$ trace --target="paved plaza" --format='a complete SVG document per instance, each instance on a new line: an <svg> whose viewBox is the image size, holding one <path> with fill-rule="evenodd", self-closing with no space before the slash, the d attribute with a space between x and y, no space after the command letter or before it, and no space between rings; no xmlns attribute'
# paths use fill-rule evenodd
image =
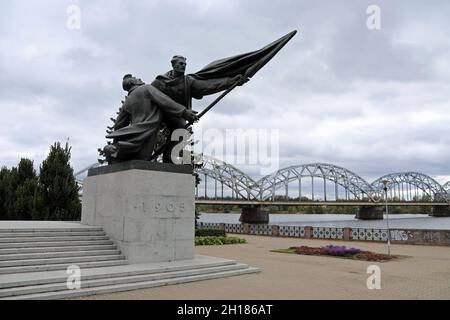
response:
<svg viewBox="0 0 450 320"><path fill-rule="evenodd" d="M376 264L381 267L381 290L367 290L366 281L370 275L366 273L368 267L374 263L329 257L306 256L269 252L273 249L304 245L313 246L322 246L330 244L344 245L381 253L386 253L386 245L379 243L308 240L292 238L278 238L243 235L239 236L248 240L247 244L237 245L196 247L196 254L234 259L262 269L261 273L228 278L117 293L85 297L80 299L129 299L150 300L159 299L163 300L208 299L275 299L441 299L450 299L450 247L399 245L393 245L393 254L409 256L400 260Z"/></svg>

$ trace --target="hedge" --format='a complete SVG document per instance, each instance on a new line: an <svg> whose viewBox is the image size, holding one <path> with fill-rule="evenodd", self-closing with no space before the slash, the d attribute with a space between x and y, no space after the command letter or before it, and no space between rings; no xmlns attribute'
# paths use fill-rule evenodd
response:
<svg viewBox="0 0 450 320"><path fill-rule="evenodd" d="M226 235L225 231L224 230L210 229L202 228L200 228L195 230L195 236L198 237L210 237L208 236L215 237L225 237Z"/></svg>
<svg viewBox="0 0 450 320"><path fill-rule="evenodd" d="M195 240L195 244L196 246L207 245L220 245L235 244L239 244L246 243L246 241L247 240L234 237L218 237L212 236L214 237L196 237Z"/></svg>

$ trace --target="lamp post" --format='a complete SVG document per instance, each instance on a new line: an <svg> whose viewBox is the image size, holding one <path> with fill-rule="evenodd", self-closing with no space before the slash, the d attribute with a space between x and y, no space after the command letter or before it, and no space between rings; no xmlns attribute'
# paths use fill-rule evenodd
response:
<svg viewBox="0 0 450 320"><path fill-rule="evenodd" d="M389 182L388 180L384 180L382 181L384 188L383 188L385 195L385 202L386 212L387 230L387 234L388 238L387 242L388 248L388 254L390 257L391 253L391 238L389 224L388 202L387 197L387 193Z"/></svg>

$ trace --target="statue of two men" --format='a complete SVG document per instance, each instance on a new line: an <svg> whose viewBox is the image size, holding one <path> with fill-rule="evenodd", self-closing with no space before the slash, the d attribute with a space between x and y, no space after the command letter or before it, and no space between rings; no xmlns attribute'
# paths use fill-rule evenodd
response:
<svg viewBox="0 0 450 320"><path fill-rule="evenodd" d="M157 133L165 116L170 116L175 119L186 120L193 122L197 120L196 112L186 108L169 97L151 85L147 85L141 80L129 74L124 76L122 84L123 89L128 92L128 94L120 110L114 125L114 131L106 137L113 140L113 143L104 147L104 153L109 164L119 162L136 159L149 161L156 143Z"/></svg>
<svg viewBox="0 0 450 320"><path fill-rule="evenodd" d="M196 79L195 75L185 75L187 62L185 57L177 55L172 58L171 62L173 70L170 71L163 75L159 75L152 83L153 86L170 97L175 101L190 110L192 109L192 98L201 99L205 96L217 93L226 90L236 83L243 85L248 79L240 75L233 77L226 77L215 79L208 79L206 80ZM170 135L174 130L185 127L186 123L185 119L166 114L163 120L169 131ZM171 153L172 149L177 142L173 142L168 144L163 153L163 162L171 163Z"/></svg>
<svg viewBox="0 0 450 320"><path fill-rule="evenodd" d="M179 56L174 56L171 62L173 69L165 74L157 76L150 86L141 80L129 74L124 76L122 85L124 90L128 92L127 96L117 118L112 132L105 137L114 141L102 150L109 164L113 163L136 159L149 161L155 148L158 132L162 124L165 123L170 133L177 129L185 127L187 121L192 123L198 120L197 113L192 110L192 98L201 99L205 96L226 90L235 84L242 85L249 79L240 75L232 77L226 77L214 79L198 79L195 75L185 75L186 65L186 58ZM172 149L177 142L166 144L163 153L163 162L172 163L171 155Z"/></svg>
<svg viewBox="0 0 450 320"><path fill-rule="evenodd" d="M186 127L186 121L192 123L198 120L197 113L192 110L192 98L201 99L205 96L227 90L231 90L238 85L242 85L255 75L262 68L294 37L298 31L294 30L275 41L257 50L213 61L196 73L185 75L186 65L186 58L179 56L174 56L171 62L173 69L165 74L157 76L151 85L147 85L141 80L131 75L126 75L123 80L123 89L129 93L115 121L114 131L109 132L108 139L113 139L112 143L108 145L99 153L105 156L108 164L136 159L151 160L161 153L154 152L158 132L164 123L169 130L170 134L176 129ZM175 143L163 144L163 162L172 163L171 154ZM205 109L207 111L226 95L223 95L209 107Z"/></svg>

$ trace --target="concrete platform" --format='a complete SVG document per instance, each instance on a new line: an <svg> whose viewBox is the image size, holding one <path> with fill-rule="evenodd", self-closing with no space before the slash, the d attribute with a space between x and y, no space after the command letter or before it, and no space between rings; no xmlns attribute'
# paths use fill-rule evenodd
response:
<svg viewBox="0 0 450 320"><path fill-rule="evenodd" d="M330 244L357 248L380 253L387 253L386 243L360 242L350 242L327 240L313 240L245 235L238 236L247 240L247 244L220 246L196 246L196 254L220 257L227 259L236 259L261 268L261 273L231 278L181 284L176 286L169 286L78 298L83 300L179 300L181 305L187 300L248 300L257 302L261 300L297 300L326 299L367 300L402 299L418 300L431 299L450 299L450 251L448 247L408 245L392 245L392 253L407 257L395 261L379 263L332 257L289 254L271 252L271 250L305 245L315 247L325 246ZM367 280L373 273L367 273L367 268L375 264L381 268L381 290L371 290L367 289ZM240 318L231 316L230 320Z"/></svg>
<svg viewBox="0 0 450 320"><path fill-rule="evenodd" d="M191 259L168 262L159 262L136 264L130 264L121 253L115 241L111 241L102 228L82 225L78 222L9 222L0 221L0 300L57 299L69 298L147 288L228 277L258 272L260 270L232 260L198 255ZM69 276L66 272L68 267L75 265L80 268L81 289L68 290L67 281Z"/></svg>
<svg viewBox="0 0 450 320"><path fill-rule="evenodd" d="M125 291L206 280L235 276L259 272L260 270L232 260L202 256L197 256L192 260L158 263L137 264L118 266L94 268L82 270L81 277L81 290L69 290L66 283L67 277L65 270L46 272L35 272L7 275L0 275L0 300L32 300L57 299L79 297L92 295Z"/></svg>

